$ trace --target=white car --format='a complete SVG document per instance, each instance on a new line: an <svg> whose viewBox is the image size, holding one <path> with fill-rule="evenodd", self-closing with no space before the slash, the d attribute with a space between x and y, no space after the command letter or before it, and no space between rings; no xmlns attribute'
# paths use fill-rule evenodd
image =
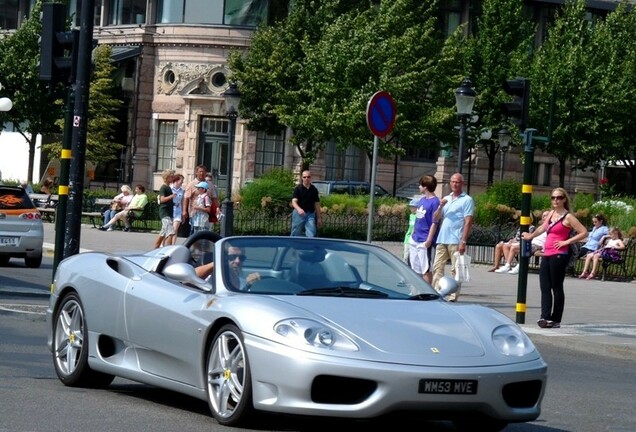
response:
<svg viewBox="0 0 636 432"><path fill-rule="evenodd" d="M23 188L10 186L0 185L0 265L6 265L11 258L23 258L27 267L36 268L41 265L43 253L43 241L44 235L41 215Z"/></svg>

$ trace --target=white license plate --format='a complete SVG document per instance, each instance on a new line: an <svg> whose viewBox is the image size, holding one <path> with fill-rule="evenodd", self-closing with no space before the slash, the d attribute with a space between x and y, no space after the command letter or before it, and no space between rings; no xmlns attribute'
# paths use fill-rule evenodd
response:
<svg viewBox="0 0 636 432"><path fill-rule="evenodd" d="M419 383L419 393L434 394L477 394L478 380L431 379L422 379Z"/></svg>
<svg viewBox="0 0 636 432"><path fill-rule="evenodd" d="M18 246L18 237L0 237L0 245L11 246Z"/></svg>

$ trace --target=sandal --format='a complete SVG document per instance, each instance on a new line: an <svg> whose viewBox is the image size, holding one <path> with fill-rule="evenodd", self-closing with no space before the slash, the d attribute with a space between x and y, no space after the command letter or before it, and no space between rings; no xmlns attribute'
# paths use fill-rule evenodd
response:
<svg viewBox="0 0 636 432"><path fill-rule="evenodd" d="M589 275L589 273L585 272L581 273L578 277L580 279L586 279Z"/></svg>
<svg viewBox="0 0 636 432"><path fill-rule="evenodd" d="M590 280L594 279L596 275L594 274L596 273L590 273L586 278L586 280Z"/></svg>

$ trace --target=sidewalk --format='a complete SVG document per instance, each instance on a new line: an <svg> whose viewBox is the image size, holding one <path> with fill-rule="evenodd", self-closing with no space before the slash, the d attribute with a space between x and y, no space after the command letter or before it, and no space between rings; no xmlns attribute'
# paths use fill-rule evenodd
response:
<svg viewBox="0 0 636 432"><path fill-rule="evenodd" d="M636 359L636 283L591 281L567 277L565 281L566 303L561 329L541 329L535 324L539 317L540 301L538 273L529 273L527 280L527 288L525 322L520 325L531 338L541 338L541 342L552 343L564 347L606 355L626 356ZM476 265L471 268L471 280L463 285L458 305L464 302L478 303L494 308L515 320L519 276L487 272L490 266ZM104 232L84 224L81 229L80 250L97 250L111 252L143 252L152 248L158 234L145 232L124 232L120 231ZM54 224L45 223L45 251L53 253L55 238ZM379 245L401 257L403 244L379 242ZM44 289L41 295L49 295ZM180 238L178 242L182 243L185 239Z"/></svg>

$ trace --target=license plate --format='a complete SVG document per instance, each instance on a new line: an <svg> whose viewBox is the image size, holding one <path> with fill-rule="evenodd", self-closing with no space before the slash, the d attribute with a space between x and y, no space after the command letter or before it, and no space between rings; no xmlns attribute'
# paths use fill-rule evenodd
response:
<svg viewBox="0 0 636 432"><path fill-rule="evenodd" d="M419 383L418 392L428 394L477 394L478 380L465 380L443 379L422 379Z"/></svg>
<svg viewBox="0 0 636 432"><path fill-rule="evenodd" d="M0 237L0 245L13 246L17 246L18 244L18 237Z"/></svg>

